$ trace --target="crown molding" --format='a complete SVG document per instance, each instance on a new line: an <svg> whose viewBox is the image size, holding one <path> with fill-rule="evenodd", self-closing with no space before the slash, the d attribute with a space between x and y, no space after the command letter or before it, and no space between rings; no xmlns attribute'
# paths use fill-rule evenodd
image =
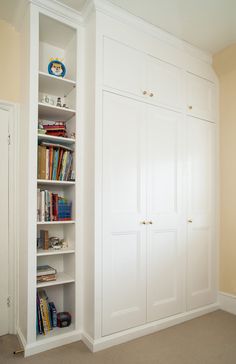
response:
<svg viewBox="0 0 236 364"><path fill-rule="evenodd" d="M68 21L72 22L76 25L81 25L83 22L83 18L80 12L76 10L71 8L68 6L63 4L56 0L28 0L28 3L33 4L43 9L60 16Z"/></svg>
<svg viewBox="0 0 236 364"><path fill-rule="evenodd" d="M115 19L122 22L135 27L140 30L161 40L180 50L187 52L191 56L197 58L206 63L212 64L212 57L211 53L202 50L192 45L185 41L180 39L161 29L132 14L107 0L87 0L82 11L82 16L85 22L92 12L96 11L114 18Z"/></svg>

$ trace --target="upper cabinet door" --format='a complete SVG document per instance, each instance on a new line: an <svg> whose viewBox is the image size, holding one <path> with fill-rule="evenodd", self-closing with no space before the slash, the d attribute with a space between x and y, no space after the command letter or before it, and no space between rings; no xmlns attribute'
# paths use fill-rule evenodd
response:
<svg viewBox="0 0 236 364"><path fill-rule="evenodd" d="M215 171L215 124L189 116L188 121L188 209L188 244L187 248L188 284L188 309L194 309L214 302L216 298L216 239L215 232L214 205L216 190L214 187L216 182Z"/></svg>
<svg viewBox="0 0 236 364"><path fill-rule="evenodd" d="M207 80L192 74L187 73L187 113L192 116L198 117L203 119L211 121L215 121L215 117L216 113L215 111L216 105L215 99L216 95L215 87L213 83Z"/></svg>
<svg viewBox="0 0 236 364"><path fill-rule="evenodd" d="M104 38L103 73L103 82L104 86L106 86L135 95L142 96L144 91L145 85L145 55L142 53L136 50L117 41L108 38Z"/></svg>
<svg viewBox="0 0 236 364"><path fill-rule="evenodd" d="M121 96L104 92L103 101L103 208L102 220L103 226L103 292L102 335L106 335L145 323L146 317L146 228L141 222L145 219L146 213L145 160L145 151L144 140L145 130L144 105L140 102Z"/></svg>
<svg viewBox="0 0 236 364"><path fill-rule="evenodd" d="M153 57L149 56L147 58L147 76L146 87L148 91L148 96L151 101L157 104L165 107L169 107L177 109L180 109L184 107L183 98L183 86L184 84L183 71L177 67L168 63L159 60Z"/></svg>
<svg viewBox="0 0 236 364"><path fill-rule="evenodd" d="M183 202L183 173L184 155L183 151L184 143L184 122L180 114L172 111L168 111L154 106L149 106L147 118L147 161L148 168L147 181L147 196L148 220L151 222L148 227L147 270L148 274L147 283L147 303L148 307L147 312L148 321L151 321L167 317L184 311L185 307L184 303L185 249L185 225Z"/></svg>

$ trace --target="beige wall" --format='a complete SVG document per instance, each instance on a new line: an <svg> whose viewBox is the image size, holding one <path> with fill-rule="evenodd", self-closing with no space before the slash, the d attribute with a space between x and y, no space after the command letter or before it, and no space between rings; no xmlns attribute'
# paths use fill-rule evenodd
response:
<svg viewBox="0 0 236 364"><path fill-rule="evenodd" d="M4 21L0 19L0 100L15 102L19 102L20 96L20 38L19 34L11 25Z"/></svg>
<svg viewBox="0 0 236 364"><path fill-rule="evenodd" d="M219 77L220 85L220 154L221 198L221 217L220 256L220 290L229 293L236 294L236 45L232 45L215 55L213 59L213 63L215 70Z"/></svg>

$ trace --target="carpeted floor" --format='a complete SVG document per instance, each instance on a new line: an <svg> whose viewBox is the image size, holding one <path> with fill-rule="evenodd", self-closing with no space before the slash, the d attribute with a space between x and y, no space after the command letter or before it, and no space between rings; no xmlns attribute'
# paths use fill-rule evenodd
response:
<svg viewBox="0 0 236 364"><path fill-rule="evenodd" d="M89 351L83 343L78 342L55 349L24 359L22 355L14 357L12 353L18 346L17 338L13 335L7 335L0 338L0 364L89 364L194 364L236 364L236 316L230 314L222 311L215 312L187 322L135 340L94 354Z"/></svg>

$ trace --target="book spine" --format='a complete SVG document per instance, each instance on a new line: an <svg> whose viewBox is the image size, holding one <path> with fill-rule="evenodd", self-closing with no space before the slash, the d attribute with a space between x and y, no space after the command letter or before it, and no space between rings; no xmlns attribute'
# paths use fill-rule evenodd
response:
<svg viewBox="0 0 236 364"><path fill-rule="evenodd" d="M38 293L37 294L37 316L38 332L39 334L43 334L44 333L42 321L40 309L40 305Z"/></svg>
<svg viewBox="0 0 236 364"><path fill-rule="evenodd" d="M49 180L49 148L47 148L46 151L46 179Z"/></svg>
<svg viewBox="0 0 236 364"><path fill-rule="evenodd" d="M44 309L43 299L40 296L40 309L42 320L43 325L44 329L44 334L45 334L49 331L47 326L47 322Z"/></svg>
<svg viewBox="0 0 236 364"><path fill-rule="evenodd" d="M40 212L41 212L40 221L43 222L45 221L45 191L42 191L40 192L41 196L41 205L40 203L41 207Z"/></svg>
<svg viewBox="0 0 236 364"><path fill-rule="evenodd" d="M40 189L37 189L37 219L38 223L40 221L41 209L40 199L41 199L40 193Z"/></svg>

